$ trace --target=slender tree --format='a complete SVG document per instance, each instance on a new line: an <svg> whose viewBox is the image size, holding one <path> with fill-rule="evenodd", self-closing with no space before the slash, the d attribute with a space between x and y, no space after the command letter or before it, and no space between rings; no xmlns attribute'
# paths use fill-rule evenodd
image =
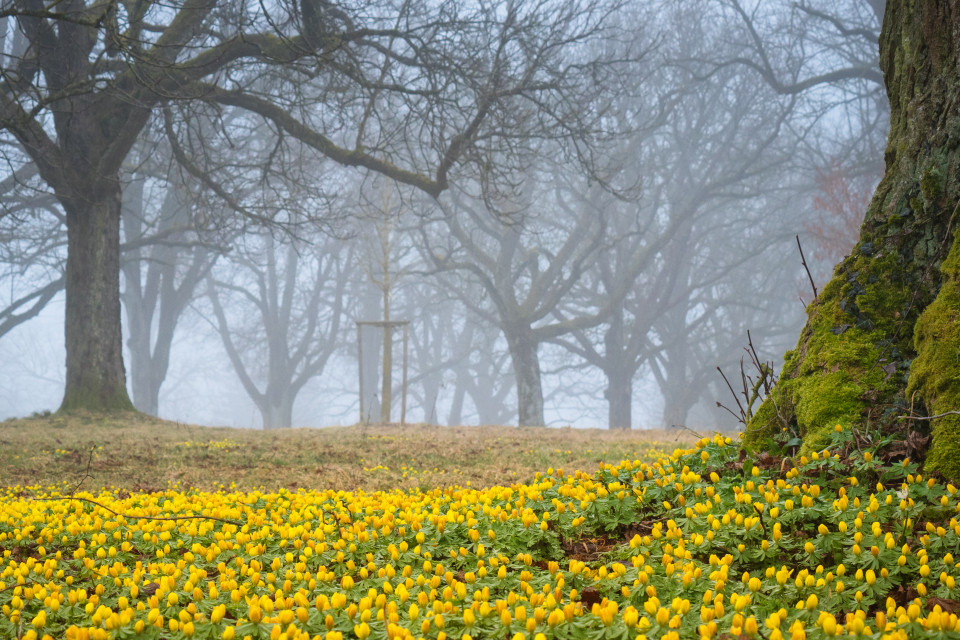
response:
<svg viewBox="0 0 960 640"><path fill-rule="evenodd" d="M491 318L500 328L509 348L516 380L519 424L523 426L544 425L542 380L538 352L542 342L574 330L597 325L609 311L610 305L565 319L553 318L552 313L571 289L583 276L587 267L606 243L606 217L601 211L585 208L575 211L540 189L532 187L524 194L513 197L506 205L516 211L493 213L480 202L461 198L452 206L442 208L441 222L449 232L442 245L426 245L427 253L438 269L468 279L482 288L487 299L481 301L469 299L470 287L458 287L463 303L480 315ZM425 232L422 236L426 244L431 236Z"/></svg>
<svg viewBox="0 0 960 640"><path fill-rule="evenodd" d="M161 188L154 179L148 188L144 178L133 180L125 191L121 224L125 249L121 258L123 285L121 297L127 321L127 345L130 355L131 383L134 405L139 411L158 416L160 391L169 369L171 353L178 324L223 248L212 237L206 238L197 233L193 218L195 211L186 187L175 172ZM149 201L154 198L159 200L159 207L153 207Z"/></svg>
<svg viewBox="0 0 960 640"><path fill-rule="evenodd" d="M260 410L264 429L291 427L296 396L308 382L322 374L329 360L339 346L347 275L352 253L333 238L312 245L293 241L281 243L268 232L258 236L248 236L246 247L220 262L226 267L208 278L208 294L216 327L231 363L244 389ZM234 304L223 304L228 295Z"/></svg>

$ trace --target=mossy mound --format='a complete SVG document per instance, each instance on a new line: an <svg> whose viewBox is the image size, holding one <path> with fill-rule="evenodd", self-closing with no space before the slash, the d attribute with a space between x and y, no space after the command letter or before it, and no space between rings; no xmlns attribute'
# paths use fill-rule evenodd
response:
<svg viewBox="0 0 960 640"><path fill-rule="evenodd" d="M903 353L911 349L909 330L898 338L898 328L910 315L915 301L905 265L910 258L896 251L876 251L872 242L862 241L850 257L838 266L834 277L808 309L809 318L796 349L787 353L779 384L761 406L748 427L744 440L747 447L769 449L781 431L795 429L804 441L804 453L821 448L829 430L836 424L849 425L859 423L866 417L877 417L891 413L902 404L904 384L909 370L909 356Z"/></svg>

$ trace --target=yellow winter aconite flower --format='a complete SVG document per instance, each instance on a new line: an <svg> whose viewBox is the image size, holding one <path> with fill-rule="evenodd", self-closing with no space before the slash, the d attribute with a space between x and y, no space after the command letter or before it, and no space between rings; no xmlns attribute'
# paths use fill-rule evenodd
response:
<svg viewBox="0 0 960 640"><path fill-rule="evenodd" d="M732 440L719 435L655 461L627 460L588 472L551 469L528 482L488 488L463 487L370 494L341 491L166 492L77 494L93 502L32 500L23 487L0 493L0 637L102 638L147 633L232 640L247 635L274 638L451 638L500 636L547 640L579 634L661 638L765 637L771 639L905 633L959 631L957 616L926 605L925 595L954 598L960 542L956 491L921 476L912 462L861 480L852 430L839 429L834 443L814 456L746 466ZM885 602L885 588L915 588L917 602ZM847 557L849 566L826 564L833 557ZM928 508L940 518L928 523L922 516Z"/></svg>

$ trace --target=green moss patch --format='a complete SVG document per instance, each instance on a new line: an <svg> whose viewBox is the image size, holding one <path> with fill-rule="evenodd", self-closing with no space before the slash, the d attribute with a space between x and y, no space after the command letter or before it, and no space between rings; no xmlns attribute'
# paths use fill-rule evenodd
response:
<svg viewBox="0 0 960 640"><path fill-rule="evenodd" d="M932 415L960 409L960 308L960 247L957 243L960 237L957 232L949 255L941 266L942 284L936 299L921 314L914 329L914 340L917 356L911 367L907 391L909 396L917 392ZM933 421L933 440L926 462L927 470L937 471L952 480L960 480L960 416L950 415Z"/></svg>

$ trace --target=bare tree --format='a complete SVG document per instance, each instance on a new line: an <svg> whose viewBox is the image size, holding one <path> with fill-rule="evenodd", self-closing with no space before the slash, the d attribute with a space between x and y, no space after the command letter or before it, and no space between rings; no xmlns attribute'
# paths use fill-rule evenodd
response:
<svg viewBox="0 0 960 640"><path fill-rule="evenodd" d="M515 393L516 387L512 370L512 359L506 344L502 344L501 332L495 325L474 323L471 318L467 317L453 347L455 354L463 354L452 368L454 391L447 420L450 425L463 424L470 412L471 403L478 423L482 425L502 425L517 419L517 413L510 402Z"/></svg>
<svg viewBox="0 0 960 640"><path fill-rule="evenodd" d="M301 241L280 242L268 232L258 235L248 235L243 249L235 250L208 279L207 291L215 325L231 363L244 389L260 410L264 429L291 427L296 396L307 382L320 375L337 349L344 315L344 296L352 252L335 239L323 238L311 246Z"/></svg>
<svg viewBox="0 0 960 640"><path fill-rule="evenodd" d="M334 162L379 173L435 196L461 171L486 173L490 184L511 173L524 156L522 139L548 136L581 142L573 151L588 160L591 148L585 145L603 124L601 111L583 109L581 98L613 85L600 58L585 55L581 43L605 35L614 6L589 3L462 2L436 6L420 2L367 4L361 9L311 0L273 5L187 0L168 3L89 3L79 0L49 5L29 0L13 4L4 14L3 80L0 84L0 126L15 149L14 174L24 166L19 157L27 155L64 210L67 231L66 294L67 381L62 409L129 409L122 355L119 284L120 262L121 167L138 138L162 106L176 104L175 119L188 117L191 105L240 108L281 135L293 137ZM494 168L485 162L495 150L507 153ZM206 185L227 200L230 194L210 178Z"/></svg>
<svg viewBox="0 0 960 640"><path fill-rule="evenodd" d="M213 234L198 233L194 221L195 205L176 171L162 181L142 175L131 180L124 192L121 222L124 245L121 261L123 280L122 301L127 320L133 402L136 409L152 415L158 415L160 390L169 369L172 346L179 320L195 298L197 291L223 249Z"/></svg>
<svg viewBox="0 0 960 640"><path fill-rule="evenodd" d="M524 193L517 192L504 206L510 209L492 212L479 201L457 196L449 206L442 206L440 222L449 233L443 237L425 230L422 235L425 251L439 270L466 278L483 289L486 299L478 301L468 294L470 288L458 286L462 302L475 313L499 326L509 347L517 386L518 418L520 425L544 425L542 384L538 353L539 344L574 330L598 324L609 311L611 305L559 320L553 314L607 242L606 216L603 211L589 208L572 210L556 192L529 185ZM528 185L545 184L544 174L530 177ZM626 286L618 286L621 296Z"/></svg>
<svg viewBox="0 0 960 640"><path fill-rule="evenodd" d="M382 341L382 361L379 366L380 376L380 422L386 424L390 422L394 384L393 380L394 330L392 311L394 298L410 268L408 256L415 253L412 247L405 241L399 228L402 219L406 217L404 207L400 202L399 196L389 184L380 184L375 190L379 192L373 199L377 202L368 207L362 221L367 229L361 236L363 240L359 254L359 261L370 282L380 292L380 330Z"/></svg>
<svg viewBox="0 0 960 640"><path fill-rule="evenodd" d="M37 316L56 295L63 291L65 284L63 271L66 243L63 214L54 197L45 191L37 178L35 168L28 164L15 178L11 177L0 185L3 206L0 218L0 279L5 285L0 304L0 338L15 328Z"/></svg>
<svg viewBox="0 0 960 640"><path fill-rule="evenodd" d="M665 400L664 424L682 424L687 411L705 387L688 381L715 374L716 363L692 353L719 346L719 342L695 341L694 337L719 304L711 298L729 280L743 280L744 263L752 261L754 270L765 249L790 237L782 231L795 208L778 208L779 216L758 204L773 202L771 196L796 187L789 175L798 140L791 130L798 100L756 85L752 73L735 64L717 69L706 79L700 79L683 64L702 46L713 43L716 55L723 56L721 31L708 18L685 6L656 17L664 32L657 50L658 68L644 81L670 96L669 109L661 111L655 122L610 150L611 156L640 176L633 199L625 201L603 193L573 188L567 189L568 206L605 211L616 242L597 255L590 272L553 313L564 318L610 304L611 293L626 284L624 295L600 326L553 339L587 363L600 369L607 379L608 424L612 429L632 426L632 386L641 369L654 374ZM658 103L642 93L622 110L653 111ZM781 303L784 299L772 290L767 295ZM723 352L711 351L720 360Z"/></svg>

